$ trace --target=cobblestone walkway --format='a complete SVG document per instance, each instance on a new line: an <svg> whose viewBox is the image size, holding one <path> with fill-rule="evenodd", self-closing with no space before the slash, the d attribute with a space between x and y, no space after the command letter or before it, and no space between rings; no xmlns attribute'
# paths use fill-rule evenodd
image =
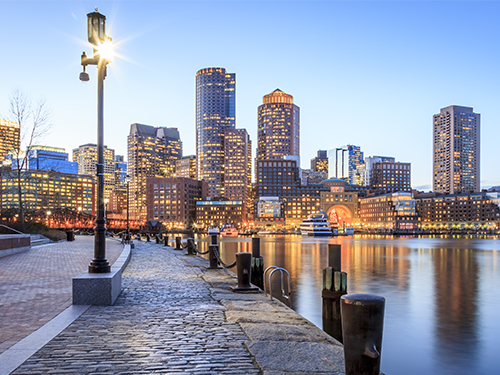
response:
<svg viewBox="0 0 500 375"><path fill-rule="evenodd" d="M0 258L0 354L42 326L70 306L72 301L72 278L86 271L93 257L94 237L86 236L77 236L75 241L69 242L61 242L35 247L28 251L6 256ZM108 262L112 263L118 258L124 246L116 240L107 239L106 245Z"/></svg>
<svg viewBox="0 0 500 375"><path fill-rule="evenodd" d="M261 371L254 365L253 358L243 344L248 339L238 324L226 322L223 306L210 297L209 285L200 276L200 269L189 265L174 255L175 250L166 250L163 246L137 242L131 260L124 273L122 285L124 289L114 306L106 307L93 306L59 335L16 370L13 374L59 374L68 373L89 374L112 373L116 374L179 373L202 374L257 374Z"/></svg>

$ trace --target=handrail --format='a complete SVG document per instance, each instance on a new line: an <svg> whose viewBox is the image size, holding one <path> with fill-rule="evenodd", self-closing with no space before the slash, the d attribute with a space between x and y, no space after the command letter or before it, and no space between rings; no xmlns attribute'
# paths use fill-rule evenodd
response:
<svg viewBox="0 0 500 375"><path fill-rule="evenodd" d="M279 271L281 276L280 280L281 280L280 287L281 285L281 293L284 300L288 301L289 306L291 306L291 289L290 276L289 272L285 269L280 267L274 266L269 266L264 272L264 287L265 295L267 296L266 276L268 271L271 271L269 275L269 291L270 299L273 300L272 291L272 276L274 272ZM288 287L287 289L288 293L285 292L284 283L284 273L288 274Z"/></svg>
<svg viewBox="0 0 500 375"><path fill-rule="evenodd" d="M18 231L5 225L1 224L0 223L0 227L3 227L8 229L16 233L21 234L25 234L25 233Z"/></svg>

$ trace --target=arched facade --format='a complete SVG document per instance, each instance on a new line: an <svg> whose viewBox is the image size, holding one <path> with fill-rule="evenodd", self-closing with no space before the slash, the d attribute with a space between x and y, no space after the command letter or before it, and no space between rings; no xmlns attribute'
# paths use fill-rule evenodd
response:
<svg viewBox="0 0 500 375"><path fill-rule="evenodd" d="M345 180L331 178L322 182L323 185L329 187L330 191L321 192L321 209L327 213L331 223L340 225L338 226L351 225L359 221L359 215L358 192L346 191L348 184Z"/></svg>

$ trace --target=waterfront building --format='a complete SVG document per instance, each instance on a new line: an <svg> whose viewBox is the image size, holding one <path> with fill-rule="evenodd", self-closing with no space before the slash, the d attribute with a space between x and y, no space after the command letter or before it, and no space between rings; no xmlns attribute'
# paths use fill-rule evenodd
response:
<svg viewBox="0 0 500 375"><path fill-rule="evenodd" d="M400 233L410 232L414 232L418 230L420 222L420 218L416 210L415 200L409 192L396 192L372 197L361 198L359 203L360 209L360 221L365 228L370 229L393 231Z"/></svg>
<svg viewBox="0 0 500 375"><path fill-rule="evenodd" d="M325 150L319 150L317 151L317 155L316 157L311 159L311 170L317 172L326 172L328 175L328 160L327 151Z"/></svg>
<svg viewBox="0 0 500 375"><path fill-rule="evenodd" d="M385 162L381 161L379 162L374 162L371 169L370 192L375 195L401 191L406 192L411 192L411 163L393 162Z"/></svg>
<svg viewBox="0 0 500 375"><path fill-rule="evenodd" d="M320 204L321 209L328 214L329 220L333 225L344 226L353 226L359 224L359 198L366 196L366 187L348 184L345 180L331 178L333 179L324 180L321 184L325 187L325 191L321 191Z"/></svg>
<svg viewBox="0 0 500 375"><path fill-rule="evenodd" d="M470 229L478 230L483 229L498 229L500 222L500 192L485 192L450 194L443 194L442 193L419 193L415 194L416 209L422 220L422 229L427 230L433 230L444 229L448 230L459 229L459 230Z"/></svg>
<svg viewBox="0 0 500 375"><path fill-rule="evenodd" d="M300 156L300 110L298 106L294 104L292 95L287 94L278 89L263 97L263 104L258 107L258 140L256 161L281 159L288 155Z"/></svg>
<svg viewBox="0 0 500 375"><path fill-rule="evenodd" d="M433 116L433 191L448 194L480 191L480 114L474 113L472 107L466 107L453 105L441 109L440 113Z"/></svg>
<svg viewBox="0 0 500 375"><path fill-rule="evenodd" d="M189 156L184 156L180 158L180 159L176 161L176 168L175 173L176 177L183 177L187 178L196 179L196 155L187 155Z"/></svg>
<svg viewBox="0 0 500 375"><path fill-rule="evenodd" d="M89 175L95 178L96 174L97 154L97 145L89 143L82 145L77 148L73 149L73 153L72 158L74 162L78 163L78 174L83 175ZM108 200L115 187L115 151L104 145L104 198Z"/></svg>
<svg viewBox="0 0 500 375"><path fill-rule="evenodd" d="M4 160L6 155L16 150L19 150L21 146L20 141L20 124L0 118L0 163Z"/></svg>
<svg viewBox="0 0 500 375"><path fill-rule="evenodd" d="M95 214L95 190L96 186L92 177L87 175L69 174L52 171L36 170L22 170L21 187L23 194L25 212L45 211L53 211L59 209L68 209L77 212L82 212L93 215ZM14 172L1 174L1 207L2 211L7 211L11 210L16 211L19 207L17 177Z"/></svg>
<svg viewBox="0 0 500 375"><path fill-rule="evenodd" d="M57 172L73 174L78 174L78 163L68 161L69 155L66 153L64 148L41 146L36 145L29 148L28 153L28 169L35 170L43 170L47 171L51 170Z"/></svg>
<svg viewBox="0 0 500 375"><path fill-rule="evenodd" d="M284 226L285 214L282 206L283 204L279 197L266 196L259 198L256 204L256 214L254 220L254 225L257 227L263 227L277 224L280 226Z"/></svg>
<svg viewBox="0 0 500 375"><path fill-rule="evenodd" d="M218 228L227 223L233 224L237 228L245 224L245 221L243 215L243 201L239 200L205 200L205 201L196 201L196 221L197 227L203 230L216 227Z"/></svg>
<svg viewBox="0 0 500 375"><path fill-rule="evenodd" d="M146 189L146 182L147 178L174 177L176 163L182 155L182 145L179 132L177 128L154 127L142 124L135 123L130 126L130 132L128 138L128 169L130 178L129 197L130 201L129 205L130 217L139 221L145 221L147 214Z"/></svg>
<svg viewBox="0 0 500 375"><path fill-rule="evenodd" d="M209 185L209 197L222 197L224 180L224 130L228 128L234 129L236 120L235 109L235 74L226 72L225 68L207 68L199 70L196 74L196 144L197 166L197 179L207 181Z"/></svg>
<svg viewBox="0 0 500 375"><path fill-rule="evenodd" d="M190 227L195 223L196 217L196 203L206 199L208 188L208 183L204 181L200 181L188 178L180 177L157 177L155 178L147 178L146 189L147 220L157 220L163 223L166 228L186 228Z"/></svg>
<svg viewBox="0 0 500 375"><path fill-rule="evenodd" d="M249 197L249 191L251 187L251 142L248 134L245 129L236 129L228 128L224 130L224 180L222 193L225 200L240 200L244 202L243 213L243 217L247 217L247 208Z"/></svg>
<svg viewBox="0 0 500 375"><path fill-rule="evenodd" d="M395 162L395 158L393 157L381 156L372 156L368 157L365 157L364 163L365 167L363 168L364 174L363 181L363 185L368 186L370 186L372 182L372 172L374 163L380 162L387 163L391 163Z"/></svg>

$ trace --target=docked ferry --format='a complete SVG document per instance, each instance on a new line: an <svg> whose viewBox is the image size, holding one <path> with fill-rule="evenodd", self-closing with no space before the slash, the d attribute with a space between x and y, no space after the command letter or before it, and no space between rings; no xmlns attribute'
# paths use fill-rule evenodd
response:
<svg viewBox="0 0 500 375"><path fill-rule="evenodd" d="M225 224L222 228L220 232L221 235L223 236L227 236L234 237L238 236L238 230L231 224Z"/></svg>
<svg viewBox="0 0 500 375"><path fill-rule="evenodd" d="M304 236L332 236L333 234L332 229L328 220L328 215L323 211L311 215L301 223L300 228L301 234Z"/></svg>

